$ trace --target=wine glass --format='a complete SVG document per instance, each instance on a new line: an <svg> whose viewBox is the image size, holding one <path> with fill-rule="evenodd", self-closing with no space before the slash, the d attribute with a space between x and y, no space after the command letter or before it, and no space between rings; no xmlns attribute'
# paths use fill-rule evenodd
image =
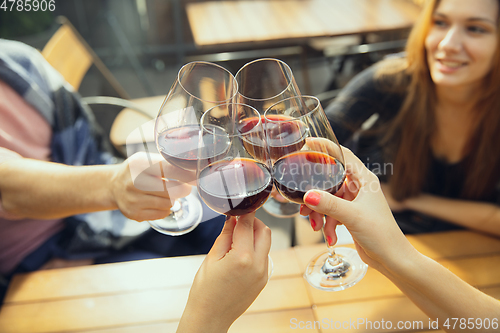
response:
<svg viewBox="0 0 500 333"><path fill-rule="evenodd" d="M322 190L334 194L342 187L346 176L342 151L334 134L318 99L312 96L296 96L279 102L269 107L265 114L266 122L266 138L273 164L272 173L275 185L279 192L289 200L298 204L303 204L303 197L307 191L313 189ZM366 272L367 266L361 259L356 250L349 248L334 248L327 243L328 250L314 257L308 265L304 274L305 279L314 287L321 290L334 291L342 290L350 287L362 279ZM322 231L325 237L324 227ZM296 146L289 149L292 145Z"/></svg>
<svg viewBox="0 0 500 333"><path fill-rule="evenodd" d="M230 216L238 216L254 212L262 206L271 194L273 184L270 167L271 163L269 158L260 114L256 109L248 105L237 103L226 103L215 107L205 112L201 120L201 130L197 177L198 192L205 203L216 212ZM269 256L269 278L272 274L273 264Z"/></svg>
<svg viewBox="0 0 500 333"><path fill-rule="evenodd" d="M157 149L168 162L183 169L193 171L197 170L199 136L200 132L200 119L205 111L216 105L234 100L237 89L237 84L233 75L223 67L212 63L199 61L186 64L179 71L177 77L160 109L155 122L155 138ZM200 222L202 218L202 206L196 192L186 197L176 200L171 210L171 214L165 218L149 222L154 229L162 233L170 235L181 235L192 231ZM175 180L175 175L164 175L164 181Z"/></svg>
<svg viewBox="0 0 500 333"><path fill-rule="evenodd" d="M201 137L199 147L198 170L197 185L200 196L209 207L219 213L231 216L239 216L253 212L262 206L269 196L273 185L270 168L270 162L265 141L263 128L259 112L250 106L237 103L226 103L215 107L209 110L202 116L201 125ZM225 154L220 153L223 149Z"/></svg>
<svg viewBox="0 0 500 333"><path fill-rule="evenodd" d="M273 104L286 98L300 95L300 92L290 68L286 63L278 59L268 58L262 58L250 62L246 64L239 70L235 76L238 84L238 89L237 102L252 106L258 110L262 117L267 108ZM280 202L271 196L263 206L264 210L274 216L282 218L296 216L299 212L301 206L291 202ZM264 128L266 126L265 121L263 121Z"/></svg>

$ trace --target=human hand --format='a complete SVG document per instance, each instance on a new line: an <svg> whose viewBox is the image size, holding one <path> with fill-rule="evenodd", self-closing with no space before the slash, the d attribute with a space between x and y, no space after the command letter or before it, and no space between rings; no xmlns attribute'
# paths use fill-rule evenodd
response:
<svg viewBox="0 0 500 333"><path fill-rule="evenodd" d="M271 194L272 197L279 202L284 203L290 202L288 200L281 195L274 185L273 185L272 189Z"/></svg>
<svg viewBox="0 0 500 333"><path fill-rule="evenodd" d="M342 189L342 198L335 196L323 191L315 190L308 191L304 196L305 206L301 211L301 215L312 215L316 222L313 230L320 230L324 222L316 216L328 215L325 230L326 236L335 237L334 229L338 223L344 224L350 232L355 242L358 252L365 263L379 270L383 270L404 257L416 252L403 234L395 221L382 191L377 177L363 165L361 161L351 152L343 147L347 177Z"/></svg>
<svg viewBox="0 0 500 333"><path fill-rule="evenodd" d="M267 283L268 277L268 256L271 244L271 230L252 213L239 217L238 221L234 216L227 220L225 226L199 269L192 286L187 304L179 325L178 332L225 332L230 326L252 303Z"/></svg>
<svg viewBox="0 0 500 333"><path fill-rule="evenodd" d="M176 199L184 197L191 193L191 186L196 178L195 172L181 169L166 162L160 154L155 154L140 152L131 156L121 164L116 166L115 172L111 182L112 186L111 190L115 203L124 215L129 218L137 221L154 220L164 218L170 214L170 209Z"/></svg>

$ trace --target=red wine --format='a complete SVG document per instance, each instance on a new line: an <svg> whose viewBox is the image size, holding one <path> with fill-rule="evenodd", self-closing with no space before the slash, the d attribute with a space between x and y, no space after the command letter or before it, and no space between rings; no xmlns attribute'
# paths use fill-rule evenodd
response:
<svg viewBox="0 0 500 333"><path fill-rule="evenodd" d="M204 169L199 174L198 187L200 195L208 206L217 212L228 215L237 216L253 212L262 206L270 194L272 189L272 179L270 171L264 164L251 159L242 158L229 161L220 161L210 165Z"/></svg>
<svg viewBox="0 0 500 333"><path fill-rule="evenodd" d="M324 153L309 151L303 151L290 154L276 161L273 167L273 171L274 183L281 194L291 201L302 204L304 195L308 190L315 189L323 190L335 194L341 187L345 177L345 172L343 164L336 159Z"/></svg>
<svg viewBox="0 0 500 333"><path fill-rule="evenodd" d="M158 135L158 143L160 152L165 159L170 163L186 170L197 170L200 127L199 125L188 125L185 126L167 129ZM204 155L200 157L206 160L207 164L214 162L223 158L229 147L230 143L228 137L224 135L223 129L213 126L213 132L204 132L203 137L203 143L205 148L200 152Z"/></svg>
<svg viewBox="0 0 500 333"><path fill-rule="evenodd" d="M297 120L293 121L286 121L292 119L282 115L268 115L267 118L276 121L280 121L280 123L269 122L265 120L265 116L261 116L264 132L268 140L267 144L269 147L269 156L273 161L292 152L300 150L304 146L307 133L307 126L302 122ZM255 136L243 137L243 144L248 153L255 158L261 161L265 161L265 156L264 151L266 144L262 141L266 139ZM243 134L254 128L258 121L258 118L249 118L239 124L239 131Z"/></svg>

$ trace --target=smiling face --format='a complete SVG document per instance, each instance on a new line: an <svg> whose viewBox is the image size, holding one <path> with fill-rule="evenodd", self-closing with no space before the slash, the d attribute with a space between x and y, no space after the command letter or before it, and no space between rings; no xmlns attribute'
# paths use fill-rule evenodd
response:
<svg viewBox="0 0 500 333"><path fill-rule="evenodd" d="M434 12L430 29L425 41L425 45L427 53L427 59L432 79L436 85L457 87L477 84L490 72L497 47L497 33L499 8L498 0L441 0Z"/></svg>

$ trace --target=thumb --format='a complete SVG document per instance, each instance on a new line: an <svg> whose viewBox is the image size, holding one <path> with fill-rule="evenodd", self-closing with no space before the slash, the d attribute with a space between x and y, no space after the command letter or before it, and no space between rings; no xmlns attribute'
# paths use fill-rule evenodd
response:
<svg viewBox="0 0 500 333"><path fill-rule="evenodd" d="M223 258L231 249L233 241L233 237L234 229L236 225L236 217L227 217L225 224L221 233L217 238L214 243L209 253L209 256L213 256L217 259Z"/></svg>
<svg viewBox="0 0 500 333"><path fill-rule="evenodd" d="M349 227L353 222L357 220L358 212L356 205L352 202L336 196L324 191L316 190L311 190L305 193L304 200L305 205L314 211L331 217Z"/></svg>

